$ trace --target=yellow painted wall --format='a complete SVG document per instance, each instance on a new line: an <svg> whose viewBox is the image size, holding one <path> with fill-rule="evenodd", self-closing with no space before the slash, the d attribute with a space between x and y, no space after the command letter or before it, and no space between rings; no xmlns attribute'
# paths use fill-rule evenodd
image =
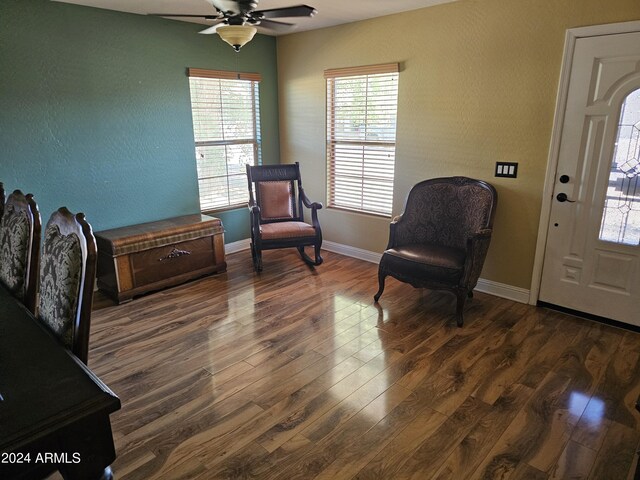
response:
<svg viewBox="0 0 640 480"><path fill-rule="evenodd" d="M400 213L410 187L419 181L430 177L462 175L488 180L500 192L494 235L482 278L522 288L530 286L547 160L566 29L575 27L640 19L640 0L461 0L453 3L341 26L279 37L277 43L279 87L281 163L300 162L306 191L312 200L326 202L325 115L325 82L322 71L329 68L400 62L394 215ZM325 209L321 211L324 239L371 251L383 252L388 239L388 219ZM496 161L519 162L518 179L493 178Z"/></svg>

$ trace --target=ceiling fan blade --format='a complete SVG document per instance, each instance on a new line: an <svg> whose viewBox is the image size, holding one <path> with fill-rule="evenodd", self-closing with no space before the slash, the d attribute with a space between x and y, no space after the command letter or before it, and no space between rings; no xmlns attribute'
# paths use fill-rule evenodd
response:
<svg viewBox="0 0 640 480"><path fill-rule="evenodd" d="M152 16L169 17L183 17L202 18L212 20L221 19L220 15L216 15L188 14L181 14L161 13L150 13L146 15Z"/></svg>
<svg viewBox="0 0 640 480"><path fill-rule="evenodd" d="M205 0L215 8L220 11L228 13L233 15L238 14L244 14L253 11L257 6L259 0Z"/></svg>
<svg viewBox="0 0 640 480"><path fill-rule="evenodd" d="M291 23L284 22L265 19L262 19L259 24L260 27L263 27L269 30L278 31L286 31L291 29L296 26Z"/></svg>
<svg viewBox="0 0 640 480"><path fill-rule="evenodd" d="M212 34L217 33L217 29L222 26L226 24L222 22L224 21L220 19L220 21L207 28L203 30L198 32L198 33L203 34Z"/></svg>
<svg viewBox="0 0 640 480"><path fill-rule="evenodd" d="M255 11L254 14L260 15L264 18L271 18L294 17L309 17L314 15L318 12L315 8L305 5L299 5L297 6L287 7L264 10Z"/></svg>

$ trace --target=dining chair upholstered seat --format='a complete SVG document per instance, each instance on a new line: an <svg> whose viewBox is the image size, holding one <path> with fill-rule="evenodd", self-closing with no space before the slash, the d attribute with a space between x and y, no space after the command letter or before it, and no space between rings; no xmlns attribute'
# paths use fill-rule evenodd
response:
<svg viewBox="0 0 640 480"><path fill-rule="evenodd" d="M293 164L253 166L247 165L247 174L249 193L249 207L251 222L251 250L255 271L262 271L262 250L295 247L308 265L320 265L323 260L320 254L322 234L316 211L322 208L322 204L311 202L307 197L302 186L299 163ZM307 245L314 248L314 259L309 258L304 249ZM303 208L309 209L311 214L311 224L305 221Z"/></svg>
<svg viewBox="0 0 640 480"><path fill-rule="evenodd" d="M91 310L96 270L96 243L90 226L86 221L82 213L74 215L63 206L52 214L45 229L40 270L40 291L37 317L55 334L62 344L72 351L78 358L86 364L88 360L88 348Z"/></svg>
<svg viewBox="0 0 640 480"><path fill-rule="evenodd" d="M31 194L25 195L19 190L15 190L6 200L0 226L0 282L19 300L24 303L30 311L34 312L37 290L37 276L41 229L41 221L37 205Z"/></svg>
<svg viewBox="0 0 640 480"><path fill-rule="evenodd" d="M463 326L463 310L466 298L471 296L479 278L490 243L497 200L497 192L493 186L485 182L465 177L448 177L428 180L416 184L411 190L407 198L403 214L395 218L390 226L389 243L381 258L378 271L379 289L373 298L377 303L384 290L386 276L391 276L414 287L449 290L455 294L457 299L456 319L458 326Z"/></svg>

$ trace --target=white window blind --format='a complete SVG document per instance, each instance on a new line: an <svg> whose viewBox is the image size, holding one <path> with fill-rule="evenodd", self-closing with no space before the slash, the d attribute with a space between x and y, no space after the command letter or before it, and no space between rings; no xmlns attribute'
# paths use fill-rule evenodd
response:
<svg viewBox="0 0 640 480"><path fill-rule="evenodd" d="M260 163L259 93L258 84L260 76L256 74L237 73L195 69L188 69L190 88L200 205L202 211L207 211L245 204L248 200L248 191L245 164L255 165Z"/></svg>
<svg viewBox="0 0 640 480"><path fill-rule="evenodd" d="M325 75L327 83L327 134L328 206L378 215L391 216L392 208L395 159L398 76L398 63L363 67L326 70Z"/></svg>

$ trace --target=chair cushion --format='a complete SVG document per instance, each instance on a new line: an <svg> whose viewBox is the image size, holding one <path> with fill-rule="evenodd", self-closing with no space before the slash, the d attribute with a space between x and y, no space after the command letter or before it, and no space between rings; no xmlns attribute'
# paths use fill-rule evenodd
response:
<svg viewBox="0 0 640 480"><path fill-rule="evenodd" d="M290 222L283 222L264 224L260 226L261 238L264 240L268 240L303 237L314 237L316 234L315 228L307 223L292 221Z"/></svg>
<svg viewBox="0 0 640 480"><path fill-rule="evenodd" d="M405 277L411 277L448 285L455 285L459 283L464 268L465 252L461 249L432 244L413 244L386 250L383 255L380 266L391 273L396 272Z"/></svg>
<svg viewBox="0 0 640 480"><path fill-rule="evenodd" d="M284 219L293 218L291 183L288 181L270 181L268 182L258 182L260 209L261 218L265 220Z"/></svg>

